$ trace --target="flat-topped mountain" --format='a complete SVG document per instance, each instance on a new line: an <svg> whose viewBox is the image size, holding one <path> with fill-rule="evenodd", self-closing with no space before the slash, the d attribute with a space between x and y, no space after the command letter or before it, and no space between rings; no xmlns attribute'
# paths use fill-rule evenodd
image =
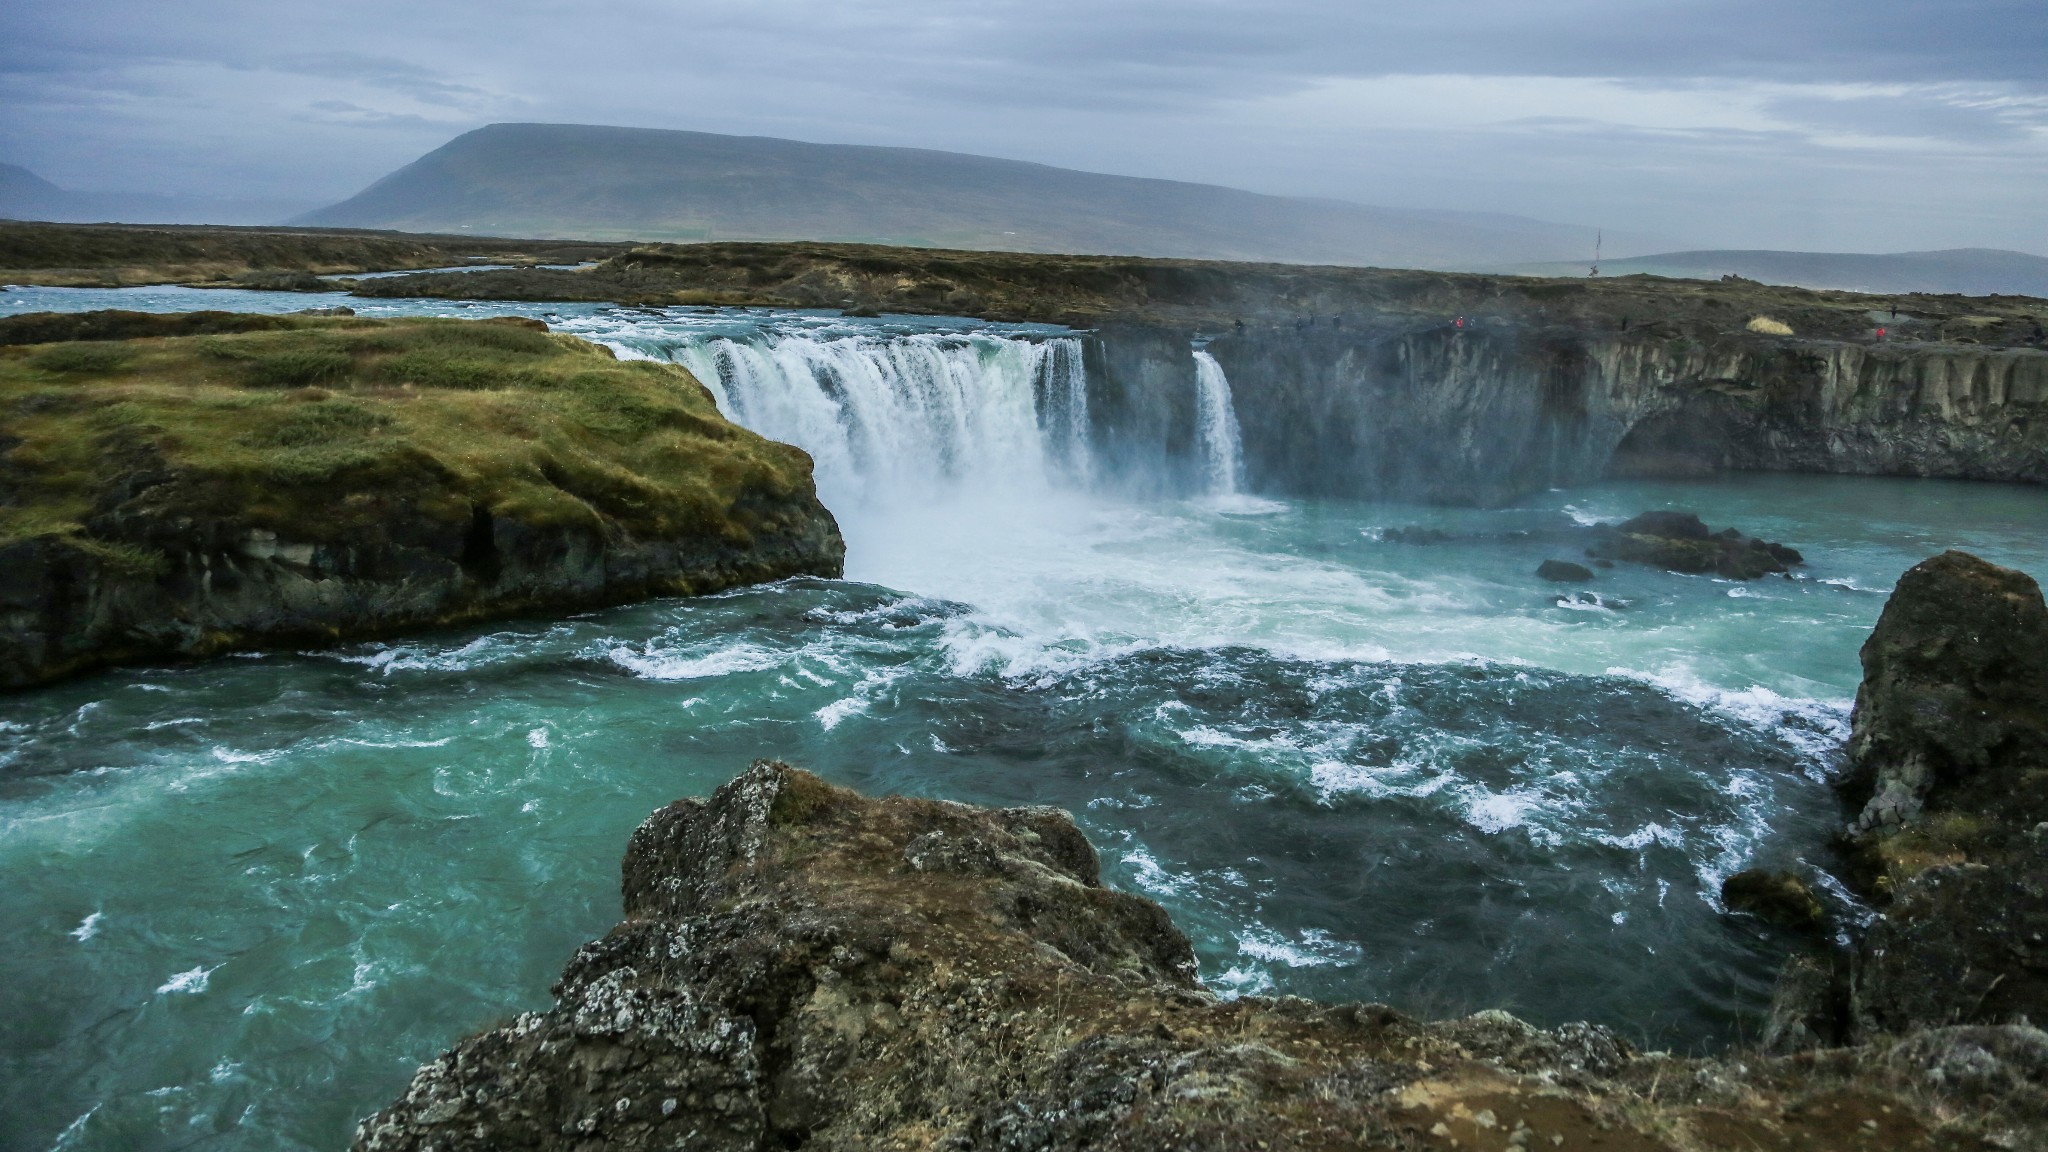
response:
<svg viewBox="0 0 2048 1152"><path fill-rule="evenodd" d="M840 240L1003 251L1098 253L1329 264L1449 268L1567 259L1592 250L1595 230L1513 216L1384 208L1335 201L1272 196L1210 185L1089 173L1018 161L921 149L818 144L770 138L580 125L498 124L464 134L344 202L299 218L300 224L603 239L676 240Z"/></svg>

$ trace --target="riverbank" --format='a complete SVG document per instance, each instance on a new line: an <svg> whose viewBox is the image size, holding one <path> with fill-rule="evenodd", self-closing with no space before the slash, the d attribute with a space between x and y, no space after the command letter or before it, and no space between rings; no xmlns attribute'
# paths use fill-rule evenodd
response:
<svg viewBox="0 0 2048 1152"><path fill-rule="evenodd" d="M1 687L21 687L102 665L358 638L530 611L563 611L804 574L837 576L844 550L834 520L816 500L809 456L726 422L703 387L674 366L617 361L609 351L524 320L474 322L314 316L95 314L0 321L0 405L8 431L0 461L10 501L0 520ZM59 320L77 339L49 344L42 329Z"/></svg>
<svg viewBox="0 0 2048 1152"><path fill-rule="evenodd" d="M446 268L481 262L497 264L568 264L601 259L629 250L627 245L572 241L521 240L485 237L423 235L365 230L195 225L64 224L0 221L0 284L82 287L114 287L182 283L321 290L317 277L405 270Z"/></svg>

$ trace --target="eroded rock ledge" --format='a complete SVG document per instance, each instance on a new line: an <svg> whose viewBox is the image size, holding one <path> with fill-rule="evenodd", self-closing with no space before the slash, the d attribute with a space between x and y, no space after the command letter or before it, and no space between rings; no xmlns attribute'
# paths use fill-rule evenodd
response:
<svg viewBox="0 0 2048 1152"><path fill-rule="evenodd" d="M104 312L0 320L0 690L31 685L105 665L376 636L531 612L554 613L791 577L840 575L845 547L835 521L817 498L808 455L730 424L702 385L676 366L616 360L609 351L526 320L386 320L334 315L262 316Z"/></svg>
<svg viewBox="0 0 2048 1152"><path fill-rule="evenodd" d="M2048 1037L2025 1027L1946 1028L1793 1056L1692 1060L1636 1051L1610 1031L1583 1024L1540 1030L1499 1011L1425 1024L1381 1005L1321 1005L1298 999L1219 1001L1199 984L1190 945L1155 903L1102 887L1093 850L1064 813L1042 808L991 810L920 799L862 797L782 764L762 761L706 799L684 799L657 812L633 835L623 870L625 922L575 955L556 990L556 1006L468 1040L421 1070L403 1098L360 1126L357 1152L541 1149L1124 1149L1245 1148L1734 1149L2035 1147L2048 1131Z"/></svg>

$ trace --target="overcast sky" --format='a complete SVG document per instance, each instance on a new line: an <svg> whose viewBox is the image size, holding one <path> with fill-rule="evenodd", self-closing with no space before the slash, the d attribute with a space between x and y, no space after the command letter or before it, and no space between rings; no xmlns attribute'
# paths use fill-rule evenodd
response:
<svg viewBox="0 0 2048 1152"><path fill-rule="evenodd" d="M465 130L498 120L599 123L951 149L1089 169L1383 204L1509 212L1654 236L1676 245L1874 251L1984 245L2048 253L2048 0L1273 0L952 0L608 0L0 0L0 157L74 188L335 201Z"/></svg>

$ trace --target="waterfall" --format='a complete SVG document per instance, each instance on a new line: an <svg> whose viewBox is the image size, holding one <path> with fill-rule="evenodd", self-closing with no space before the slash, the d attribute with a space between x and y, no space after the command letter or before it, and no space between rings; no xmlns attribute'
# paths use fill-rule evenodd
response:
<svg viewBox="0 0 2048 1152"><path fill-rule="evenodd" d="M924 501L955 492L1010 494L1087 481L1091 474L1086 383L1080 340L1068 337L1036 339L981 333L819 335L764 331L743 335L691 335L659 350L688 369L712 391L722 413L755 432L802 447L814 457L819 491L828 506L843 508Z"/></svg>
<svg viewBox="0 0 2048 1152"><path fill-rule="evenodd" d="M1234 496L1241 490L1243 477L1241 432L1235 415L1229 382L1220 364L1206 350L1196 349L1193 354L1196 364L1197 391L1197 435L1202 455L1206 492L1212 496Z"/></svg>

